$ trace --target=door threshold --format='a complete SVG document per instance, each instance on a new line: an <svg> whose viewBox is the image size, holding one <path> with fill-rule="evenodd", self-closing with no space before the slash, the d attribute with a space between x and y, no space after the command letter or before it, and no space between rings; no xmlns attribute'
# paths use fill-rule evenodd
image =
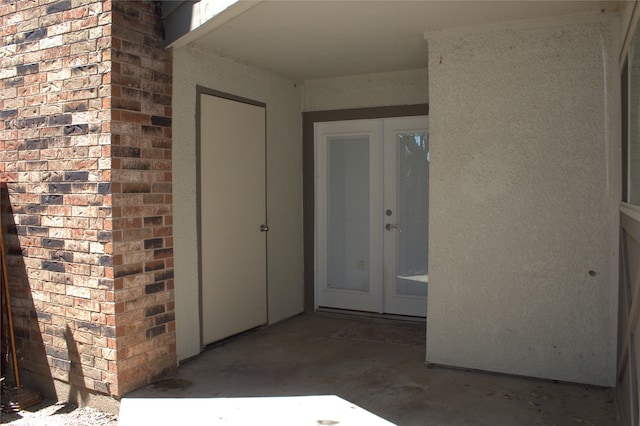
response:
<svg viewBox="0 0 640 426"><path fill-rule="evenodd" d="M383 314L372 312L359 311L325 307L318 307L314 312L318 314L329 314L333 316L339 316L351 318L363 318L379 320L392 321L408 322L420 324L426 324L427 319L424 317L409 316L405 315L391 314Z"/></svg>

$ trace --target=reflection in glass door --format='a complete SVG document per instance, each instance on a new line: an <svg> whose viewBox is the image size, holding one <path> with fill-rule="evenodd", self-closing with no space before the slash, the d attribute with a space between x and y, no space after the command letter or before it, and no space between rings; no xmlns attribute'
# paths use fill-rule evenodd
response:
<svg viewBox="0 0 640 426"><path fill-rule="evenodd" d="M320 123L316 127L316 306L426 317L426 305L428 274L428 118L423 116L375 120L366 120Z"/></svg>

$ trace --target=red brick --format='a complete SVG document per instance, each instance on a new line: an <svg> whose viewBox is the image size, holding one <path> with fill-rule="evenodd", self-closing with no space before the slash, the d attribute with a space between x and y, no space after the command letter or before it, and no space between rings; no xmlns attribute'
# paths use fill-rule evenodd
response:
<svg viewBox="0 0 640 426"><path fill-rule="evenodd" d="M25 249L24 268L12 268L14 278L26 284L16 293L16 324L29 328L29 305L52 316L41 318L31 334L45 333L41 341L19 340L29 370L117 396L152 380L175 365L175 323L167 322L167 332L147 340L146 331L154 325L144 318L144 310L150 304L164 303L168 313L173 312L173 280L168 280L163 291L144 296L144 286L153 282L153 272L173 268L171 201L171 130L169 126L151 134L141 127L151 122L150 114L170 118L172 113L170 104L153 101L153 96L141 97L141 91L120 85L133 85L158 96L171 95L171 84L151 80L152 75L171 76L171 54L161 46L159 9L148 2L117 3L112 11L112 0L89 2L68 10L50 13L46 10L57 0L25 1L0 5L0 37L35 28L47 28L48 38L18 46L4 65L12 67L38 62L37 72L27 73L16 87L4 88L0 109L18 109L17 118L0 122L0 179L15 181L25 189L22 193L9 189L11 202L18 209L25 205L44 206L41 212L19 218L32 228L24 235L8 235L7 244ZM65 338L48 334L46 327L71 328L78 346L82 376L72 375L30 354L44 351L42 345L67 347ZM144 170L124 170L133 164L112 157L111 144L140 148L139 164L145 164ZM63 273L40 268L43 262L57 257L66 259ZM162 238L162 251L144 250L144 240ZM86 171L84 183L64 180L74 171ZM91 332L74 329L77 321L100 325ZM24 140L47 140L46 144L23 150ZM163 221L145 228L142 218L159 215ZM72 124L61 124L54 116L73 114ZM139 190L139 182L148 182L144 193L123 191ZM104 330L115 330L115 337L96 335ZM64 240L62 248L43 239ZM19 127L17 120L30 120L26 127ZM152 46L142 46L142 41L154 39ZM106 193L99 189L102 184L111 185ZM117 272L127 272L124 278L113 277ZM74 68L97 63L97 68ZM104 231L109 231L110 241L103 240ZM130 14L138 16L133 26ZM57 192L49 195L50 184ZM17 265L15 257L8 260Z"/></svg>

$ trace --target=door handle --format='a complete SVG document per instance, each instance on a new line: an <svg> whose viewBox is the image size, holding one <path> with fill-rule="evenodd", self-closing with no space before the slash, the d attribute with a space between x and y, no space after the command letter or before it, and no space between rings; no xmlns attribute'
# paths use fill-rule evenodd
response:
<svg viewBox="0 0 640 426"><path fill-rule="evenodd" d="M386 224L385 227L386 230L398 229L399 227L398 225L390 224Z"/></svg>
<svg viewBox="0 0 640 426"><path fill-rule="evenodd" d="M263 224L261 225L260 226L260 231L263 232L268 232L269 230L269 229L268 225L264 224Z"/></svg>

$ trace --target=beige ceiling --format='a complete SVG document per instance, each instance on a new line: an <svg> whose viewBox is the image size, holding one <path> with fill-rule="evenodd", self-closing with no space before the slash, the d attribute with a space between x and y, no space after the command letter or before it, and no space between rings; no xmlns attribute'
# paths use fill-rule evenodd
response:
<svg viewBox="0 0 640 426"><path fill-rule="evenodd" d="M559 16L598 10L616 11L620 3L612 1L368 1L353 1L299 0L295 1L268 1L245 3L236 16L215 22L219 15L203 25L204 35L194 42L198 45L205 46L220 55L233 58L238 61L274 71L291 78L302 80L370 73L423 68L427 66L427 46L423 33L453 28L552 16Z"/></svg>

